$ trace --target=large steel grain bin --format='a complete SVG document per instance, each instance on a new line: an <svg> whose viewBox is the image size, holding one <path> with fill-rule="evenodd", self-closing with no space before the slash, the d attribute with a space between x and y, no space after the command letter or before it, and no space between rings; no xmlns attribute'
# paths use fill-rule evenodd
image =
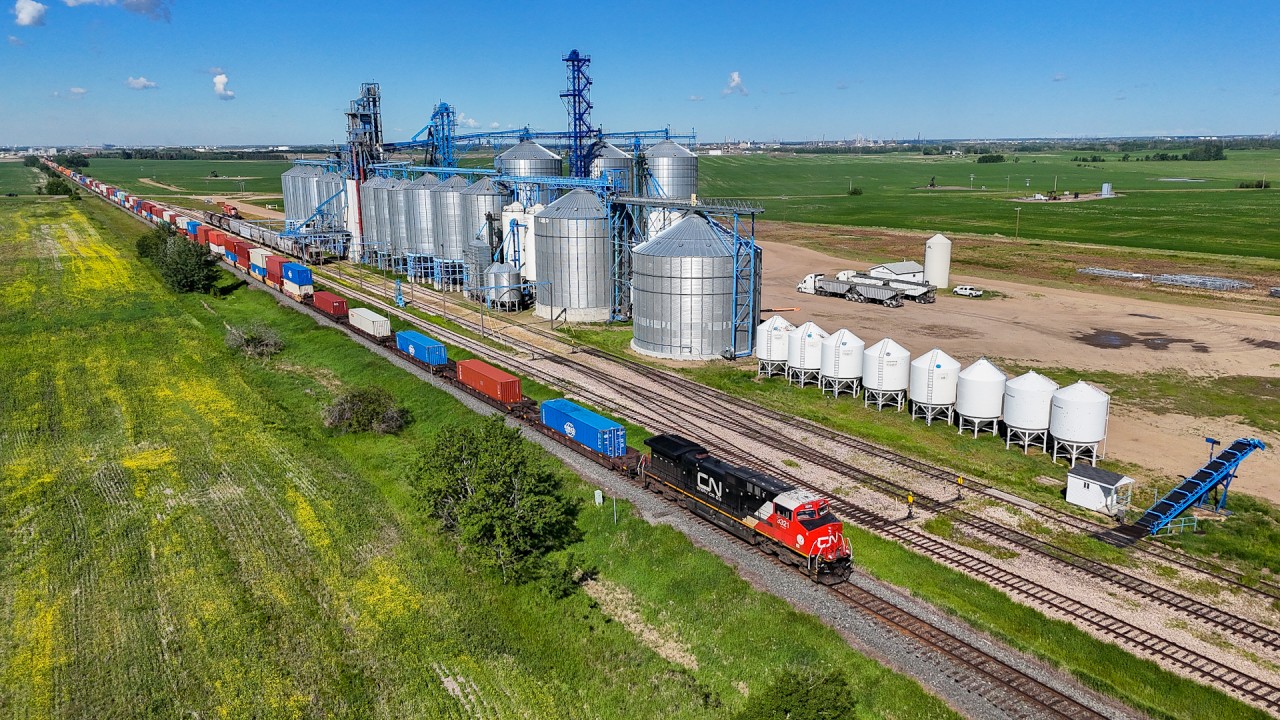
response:
<svg viewBox="0 0 1280 720"><path fill-rule="evenodd" d="M495 168L504 174L523 177L553 177L562 175L562 160L559 156L542 146L531 140L525 140L499 155L495 160Z"/></svg>
<svg viewBox="0 0 1280 720"><path fill-rule="evenodd" d="M348 313L348 319L350 324L357 329L369 335L379 339L388 337L391 333L389 319L366 308L351 308Z"/></svg>
<svg viewBox="0 0 1280 720"><path fill-rule="evenodd" d="M652 239L632 249L633 349L644 354L683 360L708 360L732 355L733 338L734 260L732 249L704 216L691 215Z"/></svg>
<svg viewBox="0 0 1280 720"><path fill-rule="evenodd" d="M536 215L535 258L538 282L548 284L537 287L535 315L545 318L555 315L573 322L603 322L609 319L613 306L613 256L606 209L596 194L576 188L549 205Z"/></svg>
<svg viewBox="0 0 1280 720"><path fill-rule="evenodd" d="M652 182L644 194L676 200L687 201L697 192L698 172L698 159L696 155L677 143L669 140L664 140L645 150L644 154L647 160Z"/></svg>
<svg viewBox="0 0 1280 720"><path fill-rule="evenodd" d="M541 403L541 420L545 426L595 451L607 456L618 457L627 453L625 428L619 424L588 410L566 399L551 399Z"/></svg>
<svg viewBox="0 0 1280 720"><path fill-rule="evenodd" d="M445 346L437 340L412 330L396 332L396 340L397 348L402 352L419 361L429 365L437 366L446 364L447 360Z"/></svg>

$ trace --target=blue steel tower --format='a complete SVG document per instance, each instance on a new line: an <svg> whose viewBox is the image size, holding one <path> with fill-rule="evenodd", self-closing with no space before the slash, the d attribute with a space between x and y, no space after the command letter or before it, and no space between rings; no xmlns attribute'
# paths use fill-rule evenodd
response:
<svg viewBox="0 0 1280 720"><path fill-rule="evenodd" d="M569 159L571 175L575 177L588 177L590 168L589 150L592 136L595 132L589 119L592 107L589 96L589 92L592 82L587 72L591 57L582 55L575 49L562 58L568 69L568 86L566 91L560 94L568 112L568 128L570 151Z"/></svg>

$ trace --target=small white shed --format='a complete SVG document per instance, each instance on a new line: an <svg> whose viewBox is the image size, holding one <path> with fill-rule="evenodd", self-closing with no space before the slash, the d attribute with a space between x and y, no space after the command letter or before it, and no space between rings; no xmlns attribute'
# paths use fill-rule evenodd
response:
<svg viewBox="0 0 1280 720"><path fill-rule="evenodd" d="M1101 468L1076 463L1068 470L1066 498L1067 502L1095 511L1114 516L1127 506L1131 498L1134 482L1132 478Z"/></svg>
<svg viewBox="0 0 1280 720"><path fill-rule="evenodd" d="M870 268L869 274L875 277L918 282L924 282L924 268L920 263L913 261L898 262L881 264Z"/></svg>

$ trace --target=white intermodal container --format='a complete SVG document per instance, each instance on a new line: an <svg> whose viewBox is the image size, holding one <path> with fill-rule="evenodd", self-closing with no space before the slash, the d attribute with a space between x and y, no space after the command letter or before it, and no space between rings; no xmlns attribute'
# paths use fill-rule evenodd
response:
<svg viewBox="0 0 1280 720"><path fill-rule="evenodd" d="M271 253L270 249L260 248L253 248L249 250L250 258L251 265L256 265L265 268L266 266L266 259Z"/></svg>
<svg viewBox="0 0 1280 720"><path fill-rule="evenodd" d="M389 319L365 308L351 308L348 312L348 322L354 327L374 337L381 338L390 336L391 330Z"/></svg>

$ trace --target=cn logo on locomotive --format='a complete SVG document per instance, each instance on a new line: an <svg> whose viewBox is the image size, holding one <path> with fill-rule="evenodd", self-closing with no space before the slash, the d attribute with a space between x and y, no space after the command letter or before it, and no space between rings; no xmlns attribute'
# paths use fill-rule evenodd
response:
<svg viewBox="0 0 1280 720"><path fill-rule="evenodd" d="M699 490L708 495L720 500L722 496L723 488L723 483L711 478L699 470L697 477L697 485Z"/></svg>

